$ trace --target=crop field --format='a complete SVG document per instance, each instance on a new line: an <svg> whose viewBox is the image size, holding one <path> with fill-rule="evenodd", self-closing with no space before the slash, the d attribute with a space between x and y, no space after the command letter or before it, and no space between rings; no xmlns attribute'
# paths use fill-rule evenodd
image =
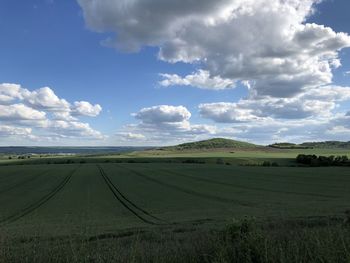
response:
<svg viewBox="0 0 350 263"><path fill-rule="evenodd" d="M104 164L40 165L0 166L0 230L2 235L54 236L67 235L92 235L134 228L153 228L159 226L190 224L198 222L209 222L214 225L236 218L251 216L258 218L278 218L324 216L340 215L349 209L350 195L350 172L348 168L337 167L323 168L276 167L248 167L205 164L169 164L159 163L145 164L110 163Z"/></svg>

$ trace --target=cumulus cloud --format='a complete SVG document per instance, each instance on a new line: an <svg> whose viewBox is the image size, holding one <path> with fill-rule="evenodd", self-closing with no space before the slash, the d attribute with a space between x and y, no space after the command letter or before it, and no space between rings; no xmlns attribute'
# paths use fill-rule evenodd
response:
<svg viewBox="0 0 350 263"><path fill-rule="evenodd" d="M191 113L185 107L181 106L180 106L158 105L160 106L155 106L141 109L138 113L133 114L134 117L140 120L144 123L154 124L165 123L178 123L186 121L191 117Z"/></svg>
<svg viewBox="0 0 350 263"><path fill-rule="evenodd" d="M102 109L102 108L99 104L93 105L91 103L84 101L74 102L73 112L74 114L79 115L94 117L98 116L101 113Z"/></svg>
<svg viewBox="0 0 350 263"><path fill-rule="evenodd" d="M15 104L11 105L0 105L0 121L8 120L12 120L16 121L21 120L44 120L46 117L46 113L41 111L38 111L27 106L23 104Z"/></svg>
<svg viewBox="0 0 350 263"><path fill-rule="evenodd" d="M160 74L163 80L159 82L160 85L165 87L177 85L184 86L190 86L197 87L203 89L218 90L222 90L231 88L235 88L234 83L231 79L224 79L218 76L211 77L209 71L199 70L199 71L187 76L183 78L176 74Z"/></svg>
<svg viewBox="0 0 350 263"><path fill-rule="evenodd" d="M141 109L138 113L131 114L140 122L136 124L130 124L124 127L117 135L127 141L141 140L147 143L162 144L168 144L180 142L190 139L199 138L212 134L212 135L216 133L216 127L212 125L198 124L191 124L190 122L191 114L187 108L183 106L159 105Z"/></svg>
<svg viewBox="0 0 350 263"><path fill-rule="evenodd" d="M31 92L25 90L22 91L23 96L23 100L33 107L36 108L49 111L69 111L70 105L65 99L61 99L55 94L53 90L48 87L45 87Z"/></svg>
<svg viewBox="0 0 350 263"><path fill-rule="evenodd" d="M267 96L256 98L241 99L238 103L233 103L224 102L218 103L208 103L200 104L199 108L201 116L212 120L221 123L247 122L270 118L285 119L303 119L311 117L328 117L333 115L333 112L339 102L350 100L350 87L326 86L326 87L310 89L303 93L291 98L278 98Z"/></svg>
<svg viewBox="0 0 350 263"><path fill-rule="evenodd" d="M334 126L336 127L331 127L330 129L325 132L332 135L337 135L342 134L346 135L350 133L350 128L349 128L342 126Z"/></svg>
<svg viewBox="0 0 350 263"><path fill-rule="evenodd" d="M51 88L46 87L31 91L16 84L5 83L0 85L0 135L4 136L28 139L30 140L55 141L66 138L104 139L106 137L98 131L92 129L88 123L79 122L78 116L85 116L96 117L103 110L99 104L93 105L89 102L79 101L72 104L64 99L58 97Z"/></svg>
<svg viewBox="0 0 350 263"><path fill-rule="evenodd" d="M128 141L134 141L145 140L146 138L146 136L142 134L138 133L126 132L125 133L121 132L121 133L116 134L121 137L123 140Z"/></svg>
<svg viewBox="0 0 350 263"><path fill-rule="evenodd" d="M253 114L253 109L246 109L242 107L236 103L231 103L221 102L219 103L214 103L200 104L199 107L200 113L202 117L212 120L219 123L224 123L243 122L252 121L260 118Z"/></svg>
<svg viewBox="0 0 350 263"><path fill-rule="evenodd" d="M30 128L17 127L4 125L0 125L0 137L17 136L22 136L26 137L31 135L32 131L32 129Z"/></svg>
<svg viewBox="0 0 350 263"><path fill-rule="evenodd" d="M54 132L57 134L63 136L61 137L79 138L83 137L84 138L99 139L103 139L106 137L100 133L102 132L100 132L93 129L92 129L88 123L84 123L76 121L66 121L59 120L55 121L49 121L47 127L49 130Z"/></svg>
<svg viewBox="0 0 350 263"><path fill-rule="evenodd" d="M110 45L129 51L137 51L143 46L159 46L159 58L170 63L180 62L191 63L198 62L203 71L184 77L167 74L161 84L191 85L209 88L228 87L237 81L248 80L252 82L252 92L259 96L291 97L308 89L332 83L332 69L341 65L338 55L339 50L350 46L350 37L344 33L336 33L331 28L316 24L306 23L307 18L311 15L318 0L304 0L300 1L290 0L224 0L212 1L208 0L198 1L185 0L180 3L169 0L154 0L144 1L140 0L126 1L92 0L78 0L83 10L86 22L91 29L101 32L116 32L117 38L108 41ZM203 78L204 72L209 76Z"/></svg>
<svg viewBox="0 0 350 263"><path fill-rule="evenodd" d="M5 84L0 84L0 104L6 104L11 102L15 100L15 99L19 99L22 98L22 91L23 91L20 85L15 84L3 83Z"/></svg>
<svg viewBox="0 0 350 263"><path fill-rule="evenodd" d="M350 38L348 34L334 31L331 27L307 22L313 14L320 0L219 0L215 1L207 0L198 1L186 0L179 2L168 0L140 0L122 1L100 0L78 0L88 27L98 32L115 33L116 38L108 38L103 44L129 52L136 52L145 46L158 47L158 59L171 63L189 63L195 65L197 71L181 75L177 74L161 74L160 86L193 86L203 89L222 90L245 84L249 94L237 102L203 103L198 107L200 115L221 125L225 123L231 127L219 127L204 125L196 129L204 134L231 135L243 139L254 138L266 142L268 137L277 140L285 135L285 140L295 140L317 138L331 138L325 133L332 127L347 127L347 116L336 117L338 105L349 100L349 87L338 87L333 82L333 70L342 66L339 54L341 50L350 46ZM148 108L134 115L141 123L127 127L135 133L142 128L159 139L194 133L194 125L190 123L190 114L183 115L184 111L171 114L157 107L152 109ZM162 131L155 135L155 130Z"/></svg>

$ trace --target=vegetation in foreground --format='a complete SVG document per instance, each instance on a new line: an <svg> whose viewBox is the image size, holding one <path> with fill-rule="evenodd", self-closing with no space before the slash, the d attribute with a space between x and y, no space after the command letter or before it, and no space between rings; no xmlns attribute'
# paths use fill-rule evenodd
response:
<svg viewBox="0 0 350 263"><path fill-rule="evenodd" d="M24 237L16 240L0 239L0 262L85 262L159 262L163 263L172 262L235 262L239 263L252 262L296 262L300 263L319 262L333 262L346 263L350 261L350 226L346 220L336 219L322 219L322 218L259 223L255 220L247 218L243 220L233 220L222 230L211 230L197 226L187 227L175 226L171 228L152 230L141 230L127 231L116 234L111 233L89 237L75 236L45 239Z"/></svg>

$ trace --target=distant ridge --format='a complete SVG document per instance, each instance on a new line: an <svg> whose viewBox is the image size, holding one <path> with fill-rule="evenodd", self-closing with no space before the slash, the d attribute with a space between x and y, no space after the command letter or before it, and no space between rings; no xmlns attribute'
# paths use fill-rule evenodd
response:
<svg viewBox="0 0 350 263"><path fill-rule="evenodd" d="M168 150L194 150L213 149L223 149L228 148L235 149L252 148L256 148L260 146L253 144L245 142L228 139L220 138L213 138L213 139L198 141L199 142L194 142L181 144L176 146L164 147L161 149Z"/></svg>
<svg viewBox="0 0 350 263"><path fill-rule="evenodd" d="M319 148L337 148L350 149L350 140L349 142L333 141L326 141L324 142L306 142L299 145L306 147Z"/></svg>
<svg viewBox="0 0 350 263"><path fill-rule="evenodd" d="M323 142L307 142L299 144L287 143L277 143L269 145L269 147L277 148L282 149L331 149L335 148L340 149L350 149L350 142L332 141L325 141Z"/></svg>

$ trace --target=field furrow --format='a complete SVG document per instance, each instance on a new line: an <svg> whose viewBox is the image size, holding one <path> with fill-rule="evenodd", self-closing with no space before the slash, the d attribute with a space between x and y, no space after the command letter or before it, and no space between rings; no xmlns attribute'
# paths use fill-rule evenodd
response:
<svg viewBox="0 0 350 263"><path fill-rule="evenodd" d="M120 191L112 182L109 178L107 174L106 174L101 166L98 166L101 175L114 196L123 206L138 218L142 221L148 224L154 225L158 225L166 223L161 219L157 217L152 215L148 212L138 206L131 201L123 194ZM154 218L157 222L150 220ZM146 217L150 217L151 219L147 219ZM160 222L158 221L163 221L163 223L158 223ZM142 215L138 212L145 214L143 215ZM135 209L139 211L140 212L135 211Z"/></svg>
<svg viewBox="0 0 350 263"><path fill-rule="evenodd" d="M153 182L162 186L174 189L180 192L181 192L199 197L210 200L225 203L240 205L240 206L253 207L254 205L253 203L249 202L242 202L244 201L228 198L222 197L205 193L192 190L193 189L186 188L173 184L159 180L138 171L134 169L128 168L124 166L121 166L124 168L138 176L147 180Z"/></svg>
<svg viewBox="0 0 350 263"><path fill-rule="evenodd" d="M197 176L193 176L188 174L181 173L163 169L164 170L160 170L166 174L177 176L178 176L190 179L196 181L206 182L208 183L217 185L222 186L231 186L229 187L235 188L253 191L258 191L274 193L290 195L312 196L314 197L333 198L338 198L338 196L334 195L328 195L312 193L295 192L286 190L280 190L270 189L258 187L253 187L247 186L240 184L224 182Z"/></svg>
<svg viewBox="0 0 350 263"><path fill-rule="evenodd" d="M54 189L37 201L28 206L13 214L0 220L0 224L5 224L12 223L31 213L46 203L55 196L58 192L62 190L69 181L73 174L74 174L75 170L72 172L63 179Z"/></svg>
<svg viewBox="0 0 350 263"><path fill-rule="evenodd" d="M45 171L45 172L38 174L36 174L26 179L19 182L15 182L15 183L0 190L0 195L3 194L4 194L12 190L31 182L48 173L48 171Z"/></svg>

